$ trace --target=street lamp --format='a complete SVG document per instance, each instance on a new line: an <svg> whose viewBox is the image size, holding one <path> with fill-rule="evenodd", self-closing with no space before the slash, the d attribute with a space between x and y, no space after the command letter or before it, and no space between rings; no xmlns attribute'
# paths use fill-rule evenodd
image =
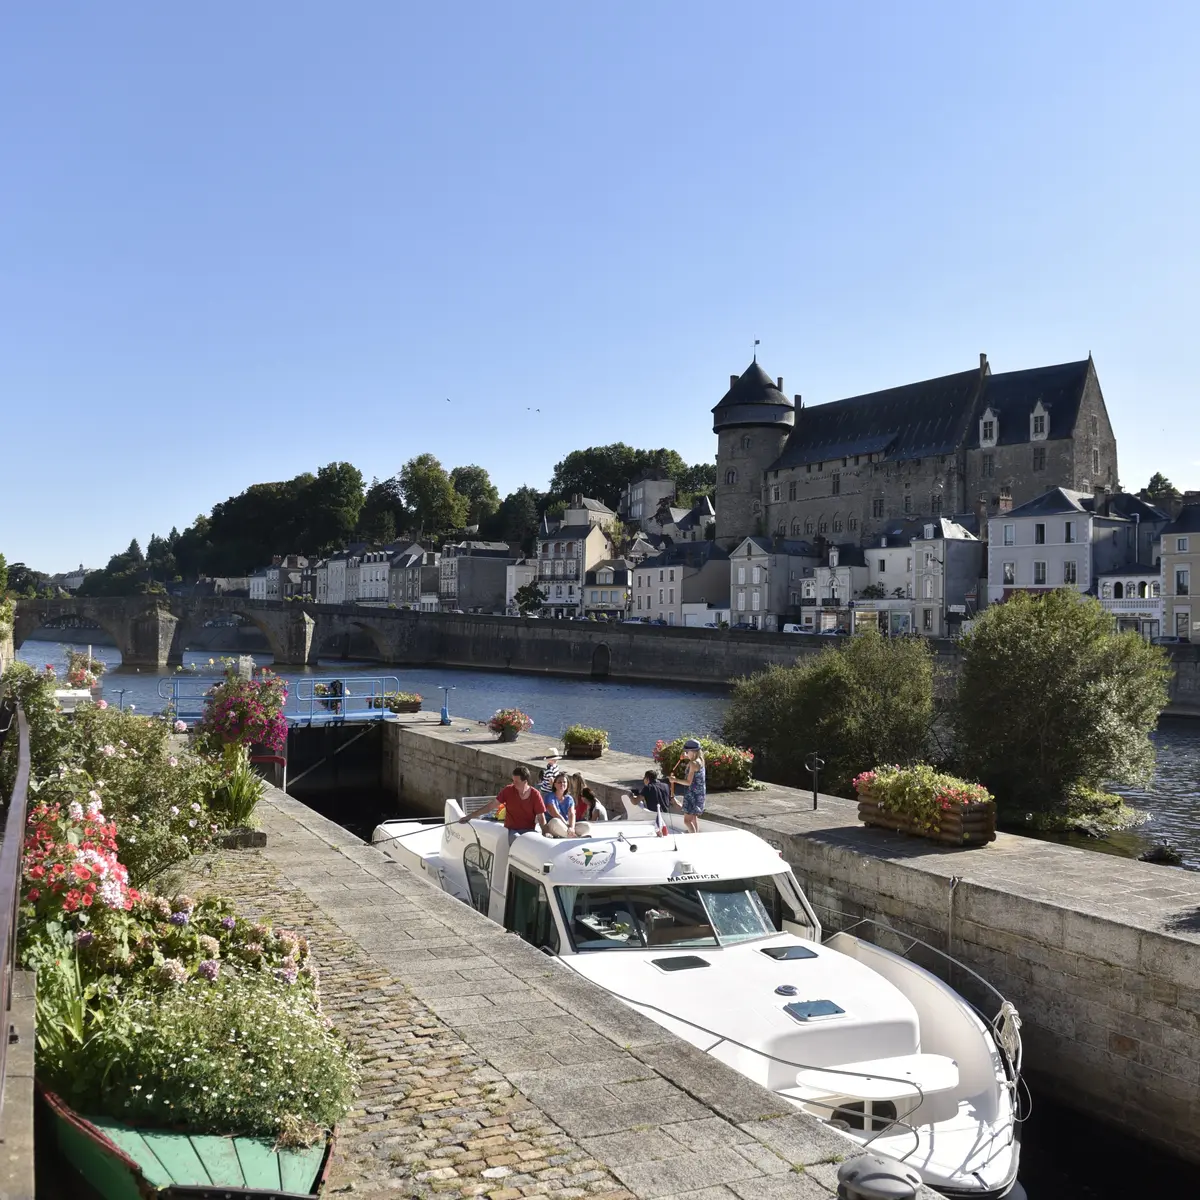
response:
<svg viewBox="0 0 1200 1200"><path fill-rule="evenodd" d="M439 690L442 690L444 694L440 717L440 724L443 726L451 726L451 721L448 706L449 692L456 689L454 685L439 685Z"/></svg>

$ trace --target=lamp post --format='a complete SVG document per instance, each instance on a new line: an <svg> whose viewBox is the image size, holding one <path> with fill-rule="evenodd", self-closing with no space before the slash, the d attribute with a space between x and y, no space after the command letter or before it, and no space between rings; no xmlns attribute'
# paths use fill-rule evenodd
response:
<svg viewBox="0 0 1200 1200"><path fill-rule="evenodd" d="M448 707L449 692L455 690L455 686L449 685L439 685L439 689L443 691L443 704L441 708L440 721L440 725L445 726L451 726L451 720Z"/></svg>
<svg viewBox="0 0 1200 1200"><path fill-rule="evenodd" d="M813 810L816 811L818 807L818 790L819 772L826 764L815 749L806 760L806 768L811 772L813 780Z"/></svg>

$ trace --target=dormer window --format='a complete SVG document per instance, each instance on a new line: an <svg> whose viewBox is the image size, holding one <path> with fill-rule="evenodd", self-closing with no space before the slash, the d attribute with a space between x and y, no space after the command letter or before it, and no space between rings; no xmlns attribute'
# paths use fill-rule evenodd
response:
<svg viewBox="0 0 1200 1200"><path fill-rule="evenodd" d="M1045 440L1048 435L1048 414L1040 399L1035 405L1030 416L1030 440Z"/></svg>
<svg viewBox="0 0 1200 1200"><path fill-rule="evenodd" d="M988 408L980 419L980 445L986 447L995 446L997 442L998 424L998 418L994 411Z"/></svg>

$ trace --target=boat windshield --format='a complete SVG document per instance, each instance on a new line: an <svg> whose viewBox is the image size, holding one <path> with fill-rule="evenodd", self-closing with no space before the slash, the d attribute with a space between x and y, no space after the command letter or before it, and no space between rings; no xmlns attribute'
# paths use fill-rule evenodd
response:
<svg viewBox="0 0 1200 1200"><path fill-rule="evenodd" d="M577 951L673 946L714 946L774 935L777 930L758 890L762 880L709 880L704 883L590 886L558 886L554 888L566 925Z"/></svg>

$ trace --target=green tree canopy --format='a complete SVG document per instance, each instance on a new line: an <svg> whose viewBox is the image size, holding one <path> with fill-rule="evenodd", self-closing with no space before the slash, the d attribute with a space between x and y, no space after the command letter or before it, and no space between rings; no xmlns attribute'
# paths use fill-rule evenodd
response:
<svg viewBox="0 0 1200 1200"><path fill-rule="evenodd" d="M488 539L519 543L526 553L531 553L539 525L543 499L542 495L533 488L521 487L507 496L493 515L482 523L481 534Z"/></svg>
<svg viewBox="0 0 1200 1200"><path fill-rule="evenodd" d="M536 581L533 581L517 589L514 594L514 600L518 608L520 615L524 616L531 612L541 608L545 602L545 597Z"/></svg>
<svg viewBox="0 0 1200 1200"><path fill-rule="evenodd" d="M1118 632L1099 602L1063 588L1042 596L1019 592L1004 604L989 606L962 641L963 655L953 713L957 754L963 768L992 791L1001 809L1013 814L1062 812L1073 786L1097 790L1107 781L1131 784L1148 781L1154 767L1154 750L1149 736L1168 700L1169 667L1164 652L1133 632Z"/></svg>
<svg viewBox="0 0 1200 1200"><path fill-rule="evenodd" d="M4 555L0 552L0 598L3 597L8 588L8 570L6 561Z"/></svg>
<svg viewBox="0 0 1200 1200"><path fill-rule="evenodd" d="M398 533L407 526L408 522L398 477L393 477L383 481L374 479L367 491L359 516L357 534L360 540L379 545L385 545L395 540Z"/></svg>
<svg viewBox="0 0 1200 1200"><path fill-rule="evenodd" d="M468 501L455 490L447 473L434 455L426 453L417 456L404 464L399 475L400 488L409 517L409 531L414 537L439 538L465 525Z"/></svg>
<svg viewBox="0 0 1200 1200"><path fill-rule="evenodd" d="M467 502L466 524L481 525L489 517L497 511L500 505L499 493L491 481L488 473L484 468L476 465L454 467L450 473L450 480L453 487Z"/></svg>
<svg viewBox="0 0 1200 1200"><path fill-rule="evenodd" d="M820 786L836 794L849 795L851 780L862 771L883 763L906 765L921 760L927 752L933 713L933 659L927 642L917 638L886 638L870 629L838 647L830 647L789 667L772 666L763 672L736 681L724 725L725 738L756 752L756 773L766 779L799 787L812 786L806 760L815 750L824 761Z"/></svg>
<svg viewBox="0 0 1200 1200"><path fill-rule="evenodd" d="M1154 504L1169 510L1173 504L1177 503L1182 497L1180 492L1163 473L1157 472L1152 475L1147 486L1142 493L1145 499Z"/></svg>
<svg viewBox="0 0 1200 1200"><path fill-rule="evenodd" d="M559 501L568 501L572 495L578 494L600 500L616 512L627 484L644 473L655 472L675 482L680 503L690 503L694 496L712 491L716 481L715 464L687 465L677 451L669 449L640 450L619 442L608 445L573 451L555 466L549 495Z"/></svg>
<svg viewBox="0 0 1200 1200"><path fill-rule="evenodd" d="M312 557L326 555L342 548L352 539L364 501L364 484L361 472L349 462L332 462L318 470L316 478L302 490L299 529L293 538L294 552L286 548L272 551L281 554L296 552Z"/></svg>

